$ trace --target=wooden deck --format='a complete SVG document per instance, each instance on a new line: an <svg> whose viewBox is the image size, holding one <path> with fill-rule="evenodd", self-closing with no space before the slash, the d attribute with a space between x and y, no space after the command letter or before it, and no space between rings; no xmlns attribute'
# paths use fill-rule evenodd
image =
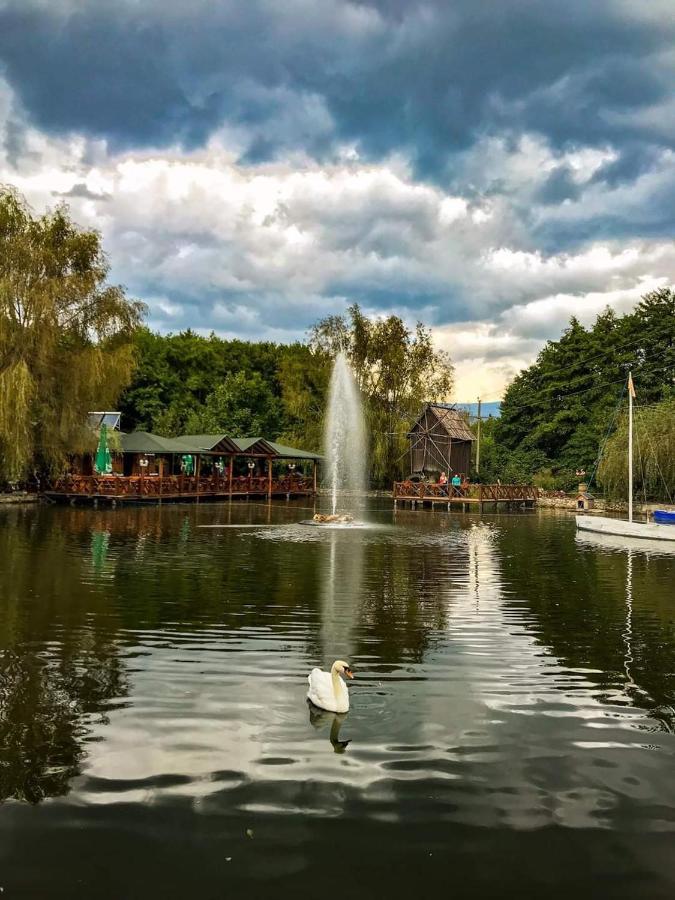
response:
<svg viewBox="0 0 675 900"><path fill-rule="evenodd" d="M191 501L220 500L254 497L285 498L314 495L317 490L311 479L295 476L276 478L268 476L235 477L230 481L227 475L219 476L160 476L156 475L140 476L82 476L74 475L57 480L42 492L42 496L53 502L76 504L102 504L151 503Z"/></svg>
<svg viewBox="0 0 675 900"><path fill-rule="evenodd" d="M522 505L533 506L538 498L538 489L531 485L471 484L464 488L430 483L405 481L394 483L393 495L394 505L410 503L412 508L419 506L434 506L442 503L449 509L456 507L468 509L477 508L482 511L485 505L491 504L495 509L501 506Z"/></svg>

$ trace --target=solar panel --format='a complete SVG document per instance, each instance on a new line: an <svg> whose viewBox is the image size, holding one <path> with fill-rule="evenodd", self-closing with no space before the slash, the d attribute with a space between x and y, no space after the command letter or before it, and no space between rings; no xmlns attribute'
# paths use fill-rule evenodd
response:
<svg viewBox="0 0 675 900"><path fill-rule="evenodd" d="M120 430L121 413L113 411L93 411L88 414L88 421L91 427L98 430L104 423L109 428L116 430Z"/></svg>

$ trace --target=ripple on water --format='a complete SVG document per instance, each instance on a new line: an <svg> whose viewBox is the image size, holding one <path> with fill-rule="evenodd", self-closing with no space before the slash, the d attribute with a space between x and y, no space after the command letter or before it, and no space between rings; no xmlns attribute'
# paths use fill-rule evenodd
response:
<svg viewBox="0 0 675 900"><path fill-rule="evenodd" d="M115 808L119 821L141 829L162 826L162 810L171 809L185 832L229 826L253 845L266 821L282 821L300 844L309 846L335 818L362 823L359 853L372 851L370 828L416 824L409 833L455 835L467 827L496 841L511 830L582 829L590 853L598 833L610 832L619 845L626 835L653 835L675 829L673 782L675 666L670 560L603 550L576 547L571 522L500 516L476 527L468 517L397 513L373 508L383 525L353 533L301 529L287 521L292 509L243 508L118 511L129 524L136 515L156 537L140 541L138 527L116 532L113 519L108 540L91 543L91 518L76 518L72 529L17 532L27 562L0 602L2 644L2 787L11 798L32 785L74 817ZM305 700L307 671L347 657L356 671L348 716L312 715ZM227 514L253 525L278 516L279 528L196 529ZM281 853L282 838L272 837L269 845ZM20 834L30 845L31 827Z"/></svg>

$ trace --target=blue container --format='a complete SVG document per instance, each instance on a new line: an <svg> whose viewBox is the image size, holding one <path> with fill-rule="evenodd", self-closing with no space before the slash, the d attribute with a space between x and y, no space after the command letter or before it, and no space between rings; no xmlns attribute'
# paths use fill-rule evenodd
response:
<svg viewBox="0 0 675 900"><path fill-rule="evenodd" d="M656 510L653 514L654 522L658 524L671 525L675 525L675 511Z"/></svg>

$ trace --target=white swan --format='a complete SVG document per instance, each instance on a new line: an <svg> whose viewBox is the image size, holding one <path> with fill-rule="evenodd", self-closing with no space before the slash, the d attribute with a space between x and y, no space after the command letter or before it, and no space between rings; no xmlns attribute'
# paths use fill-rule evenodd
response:
<svg viewBox="0 0 675 900"><path fill-rule="evenodd" d="M317 707L334 713L346 713L349 709L349 694L345 683L339 675L345 674L350 679L354 677L349 664L341 660L336 660L333 664L329 673L315 667L308 676L309 689L307 695L308 699Z"/></svg>

